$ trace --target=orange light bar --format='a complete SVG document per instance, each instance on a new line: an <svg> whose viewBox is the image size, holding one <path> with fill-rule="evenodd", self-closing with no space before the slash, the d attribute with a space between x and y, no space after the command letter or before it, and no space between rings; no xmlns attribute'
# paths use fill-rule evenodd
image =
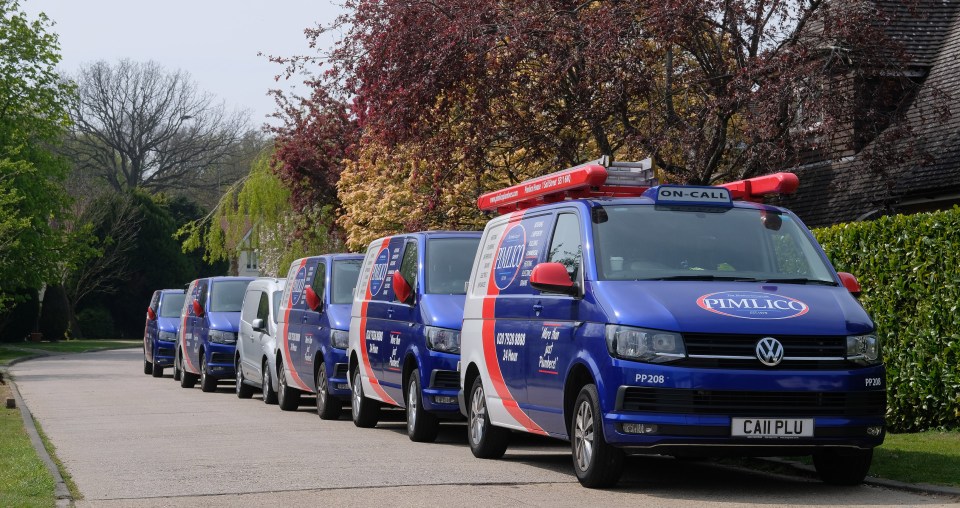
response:
<svg viewBox="0 0 960 508"><path fill-rule="evenodd" d="M717 185L729 190L733 199L758 202L761 201L763 196L777 194L791 194L795 192L799 185L799 179L795 174L787 172L783 172Z"/></svg>
<svg viewBox="0 0 960 508"><path fill-rule="evenodd" d="M586 190L592 187L601 187L606 180L608 174L606 168L598 164L587 164L582 166L553 173L540 177L528 180L516 185L481 195L478 201L478 207L484 211L497 210L501 213L527 208L542 203L560 201L566 198L568 194Z"/></svg>

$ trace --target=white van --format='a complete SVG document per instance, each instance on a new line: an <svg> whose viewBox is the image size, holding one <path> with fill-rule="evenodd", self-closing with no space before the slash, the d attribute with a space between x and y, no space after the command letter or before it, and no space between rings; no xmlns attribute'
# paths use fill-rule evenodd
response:
<svg viewBox="0 0 960 508"><path fill-rule="evenodd" d="M264 403L273 404L277 403L277 380L270 374L276 370L274 354L278 329L277 322L281 297L286 283L284 279L258 278L249 284L245 293L241 310L239 332L235 356L236 393L239 398L250 398L256 388L262 389Z"/></svg>

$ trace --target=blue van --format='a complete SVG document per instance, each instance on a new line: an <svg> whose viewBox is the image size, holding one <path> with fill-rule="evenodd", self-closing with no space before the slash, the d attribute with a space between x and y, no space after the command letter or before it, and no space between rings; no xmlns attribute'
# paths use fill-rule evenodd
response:
<svg viewBox="0 0 960 508"><path fill-rule="evenodd" d="M321 419L338 419L344 401L349 400L350 391L348 386L346 352L353 292L358 278L363 257L355 254L328 254L299 259L293 262L288 271L285 289L280 304L276 357L277 401L282 410L295 410L299 405L301 394L317 394L317 412Z"/></svg>
<svg viewBox="0 0 960 508"><path fill-rule="evenodd" d="M185 388L192 388L199 379L203 392L215 392L219 378L235 378L234 360L241 308L247 285L255 278L248 277L211 277L193 280L187 290L181 317L178 348L174 363L175 370L174 377Z"/></svg>
<svg viewBox="0 0 960 508"><path fill-rule="evenodd" d="M645 186L650 175L641 166L600 160L480 197L481 208L505 213L489 222L471 274L463 323L461 408L468 419L468 440L475 457L498 458L507 449L510 429L570 440L575 473L585 487L614 485L623 471L625 454L716 455L811 455L822 481L835 484L860 484L869 469L873 449L884 440L885 374L874 324L855 297L860 288L851 274L837 273L809 230L788 210L759 202L767 195L792 192L800 182L786 172L715 187Z"/></svg>
<svg viewBox="0 0 960 508"><path fill-rule="evenodd" d="M162 377L164 368L173 365L176 340L180 324L180 315L185 297L184 289L165 289L155 291L148 306L145 326L143 350L144 356L144 374L150 374L154 377Z"/></svg>
<svg viewBox="0 0 960 508"><path fill-rule="evenodd" d="M456 399L459 387L460 332L465 294L465 285L480 238L480 232L448 232L434 231L391 236L371 243L364 259L353 302L349 332L349 364L352 392L351 403L353 422L360 427L373 427L378 423L381 403L406 409L408 436L415 441L434 441L439 430L439 419L460 417Z"/></svg>

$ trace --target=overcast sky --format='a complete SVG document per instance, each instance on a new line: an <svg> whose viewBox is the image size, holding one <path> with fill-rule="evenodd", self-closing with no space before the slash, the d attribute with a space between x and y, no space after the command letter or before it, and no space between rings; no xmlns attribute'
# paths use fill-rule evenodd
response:
<svg viewBox="0 0 960 508"><path fill-rule="evenodd" d="M291 83L275 83L274 78L283 68L256 54L280 55L311 54L303 30L318 24L326 25L343 11L330 0L274 0L269 2L248 0L165 0L160 2L137 0L22 0L21 6L32 15L42 11L56 23L52 30L59 35L62 55L61 70L72 74L83 64L99 60L113 63L125 57L138 61L154 60L171 70L181 69L189 73L200 89L207 91L226 101L228 107L249 109L254 125L260 126L275 109L273 100L265 94L269 88L287 88ZM333 35L323 44L332 45Z"/></svg>

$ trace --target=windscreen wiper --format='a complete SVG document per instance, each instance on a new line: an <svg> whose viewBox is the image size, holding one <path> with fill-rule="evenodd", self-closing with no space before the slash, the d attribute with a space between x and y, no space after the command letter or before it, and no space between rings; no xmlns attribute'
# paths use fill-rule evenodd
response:
<svg viewBox="0 0 960 508"><path fill-rule="evenodd" d="M790 284L807 284L818 285L837 286L837 283L833 281L822 280L818 279L800 278L774 278L772 279L766 279L760 280L760 282Z"/></svg>
<svg viewBox="0 0 960 508"><path fill-rule="evenodd" d="M726 281L749 282L760 282L761 280L747 277L723 276L705 274L701 275L681 275L643 279L638 279L636 280L659 281Z"/></svg>

